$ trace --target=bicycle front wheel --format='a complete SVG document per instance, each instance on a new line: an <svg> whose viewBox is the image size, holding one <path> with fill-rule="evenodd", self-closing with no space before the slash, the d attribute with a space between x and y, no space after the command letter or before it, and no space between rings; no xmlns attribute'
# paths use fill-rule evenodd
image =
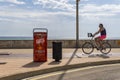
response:
<svg viewBox="0 0 120 80"><path fill-rule="evenodd" d="M93 44L89 43L91 42L87 42L83 44L82 47L82 51L86 54L91 54L93 52L94 48Z"/></svg>
<svg viewBox="0 0 120 80"><path fill-rule="evenodd" d="M102 48L103 47L100 51L104 54L106 54L110 53L111 49L111 45L109 43L105 42L102 44Z"/></svg>

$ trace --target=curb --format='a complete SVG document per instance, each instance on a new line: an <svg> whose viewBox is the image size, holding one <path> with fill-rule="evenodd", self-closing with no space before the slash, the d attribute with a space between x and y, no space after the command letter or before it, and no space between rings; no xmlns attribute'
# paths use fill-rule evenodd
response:
<svg viewBox="0 0 120 80"><path fill-rule="evenodd" d="M0 80L19 80L30 77L34 76L48 73L53 72L67 70L75 68L81 68L91 66L95 66L109 64L113 64L120 63L120 60L110 60L108 61L104 61L90 62L83 63L77 64L68 65L56 67L45 69L33 71L22 73L13 75L7 76L0 78Z"/></svg>

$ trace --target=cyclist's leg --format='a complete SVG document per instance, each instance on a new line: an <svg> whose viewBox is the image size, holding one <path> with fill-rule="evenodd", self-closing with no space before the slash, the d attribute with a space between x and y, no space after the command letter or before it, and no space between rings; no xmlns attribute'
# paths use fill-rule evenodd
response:
<svg viewBox="0 0 120 80"><path fill-rule="evenodd" d="M100 36L95 38L95 42L98 48L100 47Z"/></svg>
<svg viewBox="0 0 120 80"><path fill-rule="evenodd" d="M103 41L106 37L106 35L103 35L99 37L100 41L100 47L103 48L105 46L101 44L104 42Z"/></svg>
<svg viewBox="0 0 120 80"><path fill-rule="evenodd" d="M102 46L103 40L100 39L100 47L103 48L103 44Z"/></svg>

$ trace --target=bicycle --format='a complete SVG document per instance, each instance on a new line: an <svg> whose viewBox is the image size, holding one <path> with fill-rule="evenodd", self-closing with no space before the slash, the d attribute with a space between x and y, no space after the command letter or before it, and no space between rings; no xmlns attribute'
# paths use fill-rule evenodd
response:
<svg viewBox="0 0 120 80"><path fill-rule="evenodd" d="M88 37L92 37L91 38L89 42L85 42L82 46L82 51L86 54L90 54L94 51L94 47L95 48L101 52L101 53L106 54L110 53L111 49L111 46L107 41L103 40L105 41L101 41L102 45L103 46L98 47L98 45L96 45L94 38L92 34L93 33L88 33Z"/></svg>

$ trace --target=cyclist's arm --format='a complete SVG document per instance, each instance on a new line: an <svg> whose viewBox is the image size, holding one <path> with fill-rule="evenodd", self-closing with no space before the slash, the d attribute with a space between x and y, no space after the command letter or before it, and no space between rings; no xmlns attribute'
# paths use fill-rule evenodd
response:
<svg viewBox="0 0 120 80"><path fill-rule="evenodd" d="M100 28L97 32L93 34L93 37L98 34L104 29Z"/></svg>

